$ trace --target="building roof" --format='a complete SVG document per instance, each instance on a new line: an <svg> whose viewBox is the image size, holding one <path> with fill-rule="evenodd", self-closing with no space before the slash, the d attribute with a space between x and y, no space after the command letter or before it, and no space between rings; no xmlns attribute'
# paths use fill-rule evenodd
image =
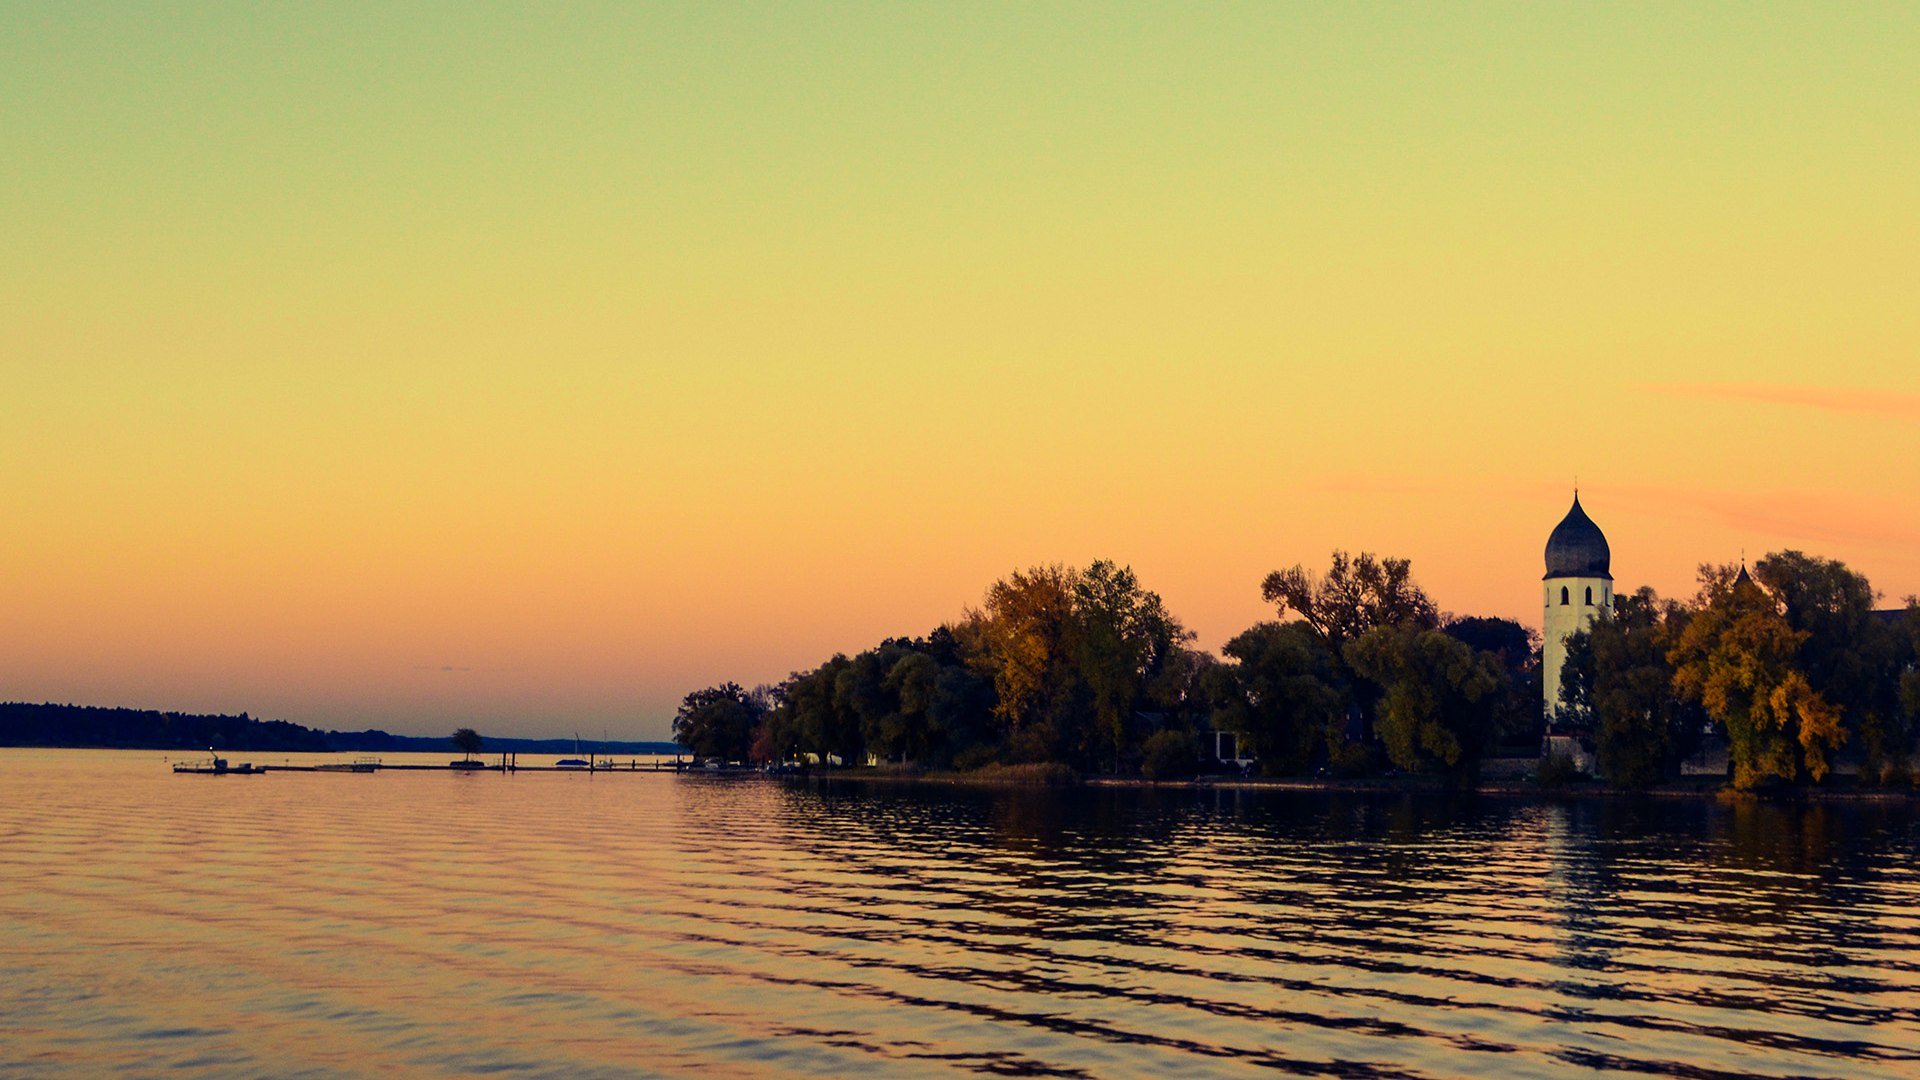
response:
<svg viewBox="0 0 1920 1080"><path fill-rule="evenodd" d="M1571 509L1550 535L1545 550L1546 578L1602 578L1610 580L1610 548L1604 535L1583 509L1576 493Z"/></svg>

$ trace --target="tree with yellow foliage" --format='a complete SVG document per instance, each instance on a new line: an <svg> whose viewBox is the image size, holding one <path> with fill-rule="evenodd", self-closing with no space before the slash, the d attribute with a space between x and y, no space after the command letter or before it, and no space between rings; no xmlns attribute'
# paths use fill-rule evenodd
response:
<svg viewBox="0 0 1920 1080"><path fill-rule="evenodd" d="M1141 710L1159 711L1169 672L1177 675L1192 635L1166 609L1159 595L1143 588L1130 568L1102 559L1081 570L1055 564L1016 572L990 586L980 609L971 611L956 635L967 648L970 664L995 685L998 718L1005 726L1009 752L1019 761L1064 761L1080 767L1118 770L1148 733L1136 719Z"/></svg>
<svg viewBox="0 0 1920 1080"><path fill-rule="evenodd" d="M961 639L969 645L970 659L979 672L992 681L997 696L995 712L1015 740L1051 744L1053 738L1043 730L1050 693L1070 655L1077 570L1058 563L1015 572L989 586L981 608L968 611Z"/></svg>
<svg viewBox="0 0 1920 1080"><path fill-rule="evenodd" d="M1798 663L1800 648L1810 634L1790 625L1778 600L1740 568L1703 566L1701 596L1668 657L1674 665L1674 686L1683 695L1701 704L1712 720L1722 726L1728 739L1735 787L1744 791L1771 781L1823 780L1829 771L1828 753L1846 742L1840 710L1813 688Z"/></svg>

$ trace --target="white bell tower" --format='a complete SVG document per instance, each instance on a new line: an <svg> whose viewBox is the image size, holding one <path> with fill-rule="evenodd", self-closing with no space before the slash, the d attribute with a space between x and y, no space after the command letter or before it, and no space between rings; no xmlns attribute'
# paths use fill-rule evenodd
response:
<svg viewBox="0 0 1920 1080"><path fill-rule="evenodd" d="M1566 638L1588 626L1601 612L1612 610L1614 581L1610 572L1610 549L1604 534L1585 512L1576 493L1571 509L1551 533L1545 549L1543 644L1543 699L1550 732L1558 705L1566 654Z"/></svg>

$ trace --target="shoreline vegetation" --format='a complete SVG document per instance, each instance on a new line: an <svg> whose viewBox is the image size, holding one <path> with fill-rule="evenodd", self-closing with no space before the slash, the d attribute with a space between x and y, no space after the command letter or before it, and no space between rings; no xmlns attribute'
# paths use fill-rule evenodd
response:
<svg viewBox="0 0 1920 1080"><path fill-rule="evenodd" d="M700 759L848 778L1014 786L1161 781L1334 788L1383 784L1522 792L1797 793L1843 796L1912 790L1920 707L1920 601L1881 611L1868 579L1838 561L1782 550L1747 566L1702 564L1697 594L1679 602L1640 587L1569 639L1559 701L1542 703L1541 636L1511 619L1444 613L1414 580L1409 560L1335 552L1323 573L1299 565L1267 575L1260 590L1276 616L1235 635L1217 655L1190 647L1193 636L1127 568L1103 560L1080 569L1053 564L1016 572L988 587L980 606L920 637L898 637L750 690L730 681L686 694L673 723L675 739Z"/></svg>

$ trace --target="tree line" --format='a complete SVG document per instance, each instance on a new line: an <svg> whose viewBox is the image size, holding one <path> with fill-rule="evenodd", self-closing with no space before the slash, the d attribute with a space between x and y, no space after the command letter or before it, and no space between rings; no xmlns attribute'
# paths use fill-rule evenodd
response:
<svg viewBox="0 0 1920 1080"><path fill-rule="evenodd" d="M281 720L259 720L246 713L236 715L200 714L46 703L0 702L0 745L15 746L129 748L204 750L210 748L263 751L312 752L334 749L331 739L338 734L319 731Z"/></svg>
<svg viewBox="0 0 1920 1080"><path fill-rule="evenodd" d="M1087 773L1177 776L1213 766L1211 733L1229 732L1264 774L1365 776L1400 770L1470 781L1489 754L1537 756L1544 728L1539 634L1507 618L1446 615L1414 580L1409 560L1336 551L1323 572L1299 565L1267 575L1260 589L1276 615L1228 640L1218 656L1192 647L1194 637L1128 567L1101 560L1081 569L1052 564L1013 573L989 586L979 606L922 636L893 638L753 690L731 682L688 693L674 719L676 740L700 757L749 762L884 762L940 771L1049 762ZM1761 559L1750 578L1726 567L1703 567L1701 593L1682 604L1640 589L1572 640L1555 725L1590 740L1609 782L1638 787L1669 777L1711 736L1727 740L1736 785L1824 780L1836 753L1851 747L1869 780L1904 780L1920 710L1920 608L1876 613L1867 579L1838 563L1788 551Z"/></svg>
<svg viewBox="0 0 1920 1080"><path fill-rule="evenodd" d="M935 769L970 769L999 764L1058 763L1086 773L1189 774L1211 758L1209 732L1232 731L1268 773L1289 774L1320 767L1358 775L1391 767L1470 774L1481 755L1503 736L1537 737L1538 666L1536 645L1525 628L1507 619L1447 618L1413 579L1407 560L1337 553L1324 574L1298 566L1269 576L1262 587L1277 616L1234 637L1219 656L1192 647L1194 636L1128 568L1104 560L1080 569L1053 564L1015 572L988 587L979 607L921 637L889 639L854 656L839 655L774 685L750 690L732 682L689 693L675 716L675 738L699 756L745 761L885 761Z"/></svg>

